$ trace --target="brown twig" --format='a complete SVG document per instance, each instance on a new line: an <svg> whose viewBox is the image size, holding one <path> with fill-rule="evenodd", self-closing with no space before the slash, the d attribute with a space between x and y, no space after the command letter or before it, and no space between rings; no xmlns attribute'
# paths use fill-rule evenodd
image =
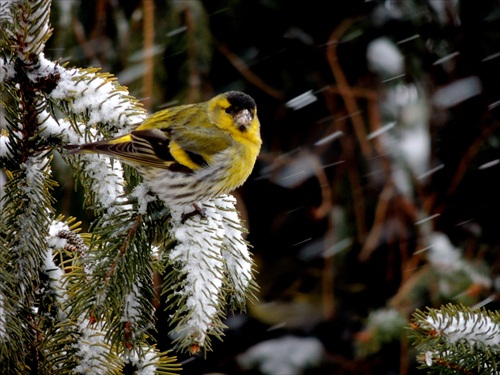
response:
<svg viewBox="0 0 500 375"><path fill-rule="evenodd" d="M349 133L345 132L345 118L339 120L339 128L348 136L344 137L344 140L342 144L344 149L345 155L348 178L351 186L351 191L356 222L357 233L360 241L363 241L366 236L366 225L365 198L362 192L361 181L359 173L359 168L353 164L355 152L354 142L353 138Z"/></svg>
<svg viewBox="0 0 500 375"><path fill-rule="evenodd" d="M343 100L349 114L353 115L351 119L353 124L354 129L360 145L362 153L366 159L372 156L373 152L372 148L367 138L364 122L360 114L360 110L355 98L355 94L347 79L339 62L337 52L338 43L342 36L357 19L351 19L353 18L342 21L341 23L333 32L330 36L327 46L327 58L331 69L335 79L336 80L339 93Z"/></svg>
<svg viewBox="0 0 500 375"><path fill-rule="evenodd" d="M320 186L321 194L322 197L321 204L314 212L314 218L319 220L325 217L330 211L332 207L332 191L330 183L323 167L322 167L318 158L316 155L310 154L308 158L309 162L313 169L316 177Z"/></svg>
<svg viewBox="0 0 500 375"><path fill-rule="evenodd" d="M467 170L471 166L471 161L478 151L486 138L495 130L497 129L498 125L492 125L484 128L479 136L472 144L468 149L464 156L462 157L455 174L451 182L447 191L447 196L451 196L455 191L460 183Z"/></svg>
<svg viewBox="0 0 500 375"><path fill-rule="evenodd" d="M154 56L153 52L155 32L154 23L154 0L143 0L143 10L144 14L143 19L143 35L144 37L143 42L144 64L143 87L143 103L146 110L150 110L152 105L154 82Z"/></svg>
<svg viewBox="0 0 500 375"><path fill-rule="evenodd" d="M87 39L84 28L82 24L79 20L74 17L72 21L72 25L73 31L80 47L85 55L89 61L93 61L96 56Z"/></svg>
<svg viewBox="0 0 500 375"><path fill-rule="evenodd" d="M196 38L196 34L198 25L190 5L187 2L184 6L184 16L186 25L187 41L188 63L189 76L188 79L188 92L186 98L186 102L197 102L200 98L200 89L202 82L202 76L197 62L198 60L198 51Z"/></svg>
<svg viewBox="0 0 500 375"><path fill-rule="evenodd" d="M366 261L370 256L373 251L376 247L379 242L380 237L384 226L384 221L386 217L389 205L394 195L394 187L392 181L388 181L385 186L380 195L375 212L374 223L370 232L359 255L359 259L362 261Z"/></svg>
<svg viewBox="0 0 500 375"><path fill-rule="evenodd" d="M238 72L248 81L266 93L270 96L279 100L283 100L284 96L280 91L272 87L266 83L259 77L250 70L245 62L238 56L231 51L225 44L221 43L216 43L217 48L229 61Z"/></svg>
<svg viewBox="0 0 500 375"><path fill-rule="evenodd" d="M314 171L317 179L320 186L322 199L320 206L313 211L313 217L317 220L323 219L331 212L332 206L332 188L324 169L321 165L317 155L310 154L308 160ZM329 320L333 318L335 313L334 274L334 256L329 256L324 259L322 278L322 295L323 309L325 320ZM329 217L329 227L327 235L325 237L325 249L331 248L333 245L332 241L334 236L333 235L334 230L332 221Z"/></svg>

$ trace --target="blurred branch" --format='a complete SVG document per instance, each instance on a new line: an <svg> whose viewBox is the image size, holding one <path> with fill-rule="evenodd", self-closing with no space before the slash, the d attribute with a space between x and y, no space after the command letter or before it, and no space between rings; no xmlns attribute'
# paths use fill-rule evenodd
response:
<svg viewBox="0 0 500 375"><path fill-rule="evenodd" d="M451 182L447 191L447 196L452 196L456 190L466 172L470 168L472 160L477 153L487 137L494 131L498 129L498 124L494 124L484 128L477 139L475 139L471 146L468 149L463 157L462 157L455 174Z"/></svg>
<svg viewBox="0 0 500 375"><path fill-rule="evenodd" d="M87 59L90 61L94 60L96 56L87 39L84 28L82 24L78 18L74 17L72 21L72 28L79 45Z"/></svg>
<svg viewBox="0 0 500 375"><path fill-rule="evenodd" d="M338 90L343 100L347 110L351 117L355 132L359 141L362 153L366 159L373 155L373 151L369 142L368 141L364 123L362 118L360 115L360 110L355 98L355 94L350 86L339 62L337 52L337 47L340 39L347 30L358 18L352 18L343 21L331 34L327 44L327 58L333 74L338 86Z"/></svg>
<svg viewBox="0 0 500 375"><path fill-rule="evenodd" d="M352 188L351 191L356 222L356 227L360 242L362 242L366 236L366 215L365 206L366 208L364 193L363 195L361 180L359 174L359 166L355 162L354 158L355 152L354 142L353 138L349 133L345 131L346 124L345 123L345 116L339 119L340 124L339 127L347 136L344 138L343 147L345 151L348 171L347 169L348 177Z"/></svg>
<svg viewBox="0 0 500 375"><path fill-rule="evenodd" d="M106 33L107 12L108 0L97 0L95 7L95 20L94 27L90 34L90 40L96 47L102 44L104 38L107 38ZM106 60L106 53L104 53L105 49L97 48L98 52L97 54L94 53L98 59L100 64L104 67Z"/></svg>
<svg viewBox="0 0 500 375"><path fill-rule="evenodd" d="M154 51L153 53L155 32L154 23L154 13L155 9L153 0L143 0L143 10L144 14L143 21L144 46L143 44L144 54L144 61L143 90L143 103L147 111L151 109L153 93L154 79Z"/></svg>
<svg viewBox="0 0 500 375"><path fill-rule="evenodd" d="M375 250L378 243L384 227L387 215L388 208L390 204L391 200L394 196L394 187L392 181L388 181L386 184L379 197L378 203L376 208L375 213L374 223L370 232L359 255L359 259L362 261L366 261L370 257L371 253Z"/></svg>
<svg viewBox="0 0 500 375"><path fill-rule="evenodd" d="M199 68L197 63L198 59L198 54L195 33L196 35L197 24L195 16L191 7L185 4L184 11L185 21L187 29L188 43L187 42L188 60L189 71L188 84L188 94L186 100L189 102L193 102L198 100L200 96L200 88L202 80Z"/></svg>
<svg viewBox="0 0 500 375"><path fill-rule="evenodd" d="M234 68L238 70L243 77L251 83L266 93L270 96L279 100L283 100L284 96L280 91L272 87L266 83L259 77L252 72L248 67L246 63L238 56L231 51L229 49L225 44L221 43L216 43L217 49L227 58Z"/></svg>

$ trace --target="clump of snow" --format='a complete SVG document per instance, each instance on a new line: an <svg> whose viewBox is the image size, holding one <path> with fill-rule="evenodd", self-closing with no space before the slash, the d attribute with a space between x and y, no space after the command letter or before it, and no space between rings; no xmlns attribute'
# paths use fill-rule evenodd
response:
<svg viewBox="0 0 500 375"><path fill-rule="evenodd" d="M9 137L0 133L0 158L6 158L8 155L8 149Z"/></svg>
<svg viewBox="0 0 500 375"><path fill-rule="evenodd" d="M148 203L154 201L157 196L150 194L150 190L146 183L142 183L138 184L130 195L138 200L138 214L142 215L146 214L147 208Z"/></svg>
<svg viewBox="0 0 500 375"><path fill-rule="evenodd" d="M394 333L399 334L403 326L405 326L407 323L406 319L402 316L400 312L393 308L383 308L374 311L369 314L367 326L378 331L386 333L390 335Z"/></svg>
<svg viewBox="0 0 500 375"><path fill-rule="evenodd" d="M244 369L258 368L263 374L276 375L280 374L293 375L299 375L303 373L305 369L316 366L322 361L324 350L322 344L318 339L311 337L307 338L303 338L292 336L286 336L276 339L268 340L257 344L238 356L237 361Z"/></svg>
<svg viewBox="0 0 500 375"><path fill-rule="evenodd" d="M412 177L421 176L429 170L431 155L431 141L429 131L429 112L424 89L412 83L399 83L388 88L386 98L381 104L381 110L387 118L384 125L369 135L369 139L377 136L391 157L394 176L398 191L408 195L412 195Z"/></svg>
<svg viewBox="0 0 500 375"><path fill-rule="evenodd" d="M100 207L108 208L108 214L111 215L121 210L119 206L115 206L112 204L116 203L117 198L125 194L124 188L125 182L124 182L122 165L119 161L98 155L85 155L86 162L85 169L86 177L91 179L92 181L91 187Z"/></svg>
<svg viewBox="0 0 500 375"><path fill-rule="evenodd" d="M61 307L66 302L67 296L63 287L63 282L64 270L55 264L54 260L53 251L55 249L60 249L65 247L67 243L66 239L59 237L60 232L70 230L67 224L61 221L53 220L49 228L49 233L47 240L48 247L43 254L43 263L41 269L49 278L49 285L55 294ZM63 308L59 309L60 318L65 319L66 317Z"/></svg>
<svg viewBox="0 0 500 375"><path fill-rule="evenodd" d="M22 168L25 172L26 177L25 184L22 188L25 193L34 200L37 201L38 197L40 185L45 179L46 177L51 175L51 171L48 158L41 156L30 156L26 162L21 165Z"/></svg>
<svg viewBox="0 0 500 375"><path fill-rule="evenodd" d="M131 291L125 296L125 301L124 312L120 322L136 322L137 318L141 316L141 305L139 300L140 292L139 287L134 284Z"/></svg>
<svg viewBox="0 0 500 375"><path fill-rule="evenodd" d="M144 348L142 353L140 357L135 353L127 357L127 359L131 364L135 365L137 369L135 372L136 375L155 375L157 367L156 362L158 358L158 353L154 349L150 348Z"/></svg>
<svg viewBox="0 0 500 375"><path fill-rule="evenodd" d="M15 70L13 64L7 63L5 62L3 58L0 57L0 83L4 81L6 79L10 79L14 77L15 75Z"/></svg>
<svg viewBox="0 0 500 375"><path fill-rule="evenodd" d="M492 284L491 280L488 276L481 273L474 268L470 263L463 259L462 255L459 249L454 246L446 235L438 232L435 232L430 235L427 258L432 266L439 270L447 273L461 271L468 275L473 282L483 286L486 288L490 288Z"/></svg>
<svg viewBox="0 0 500 375"><path fill-rule="evenodd" d="M383 77L390 77L402 75L404 71L404 58L396 45L391 40L386 37L381 37L376 39L375 39L368 45L366 54L369 66L371 70L379 74Z"/></svg>
<svg viewBox="0 0 500 375"><path fill-rule="evenodd" d="M77 374L94 375L100 375L106 372L107 366L105 359L109 352L109 348L106 342L104 333L97 329L87 326L87 323L81 322L81 328L82 335L75 346L77 350L76 355L80 358L79 365L75 367L73 371Z"/></svg>
<svg viewBox="0 0 500 375"><path fill-rule="evenodd" d="M60 249L65 247L67 243L67 239L59 237L59 233L62 231L69 231L70 229L66 223L60 221L54 220L51 224L49 228L49 237L47 238L47 242L50 248L55 249Z"/></svg>

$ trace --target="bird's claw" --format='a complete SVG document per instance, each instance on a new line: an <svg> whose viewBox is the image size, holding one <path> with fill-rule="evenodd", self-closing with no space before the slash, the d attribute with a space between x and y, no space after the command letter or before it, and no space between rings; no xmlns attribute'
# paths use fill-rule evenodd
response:
<svg viewBox="0 0 500 375"><path fill-rule="evenodd" d="M181 223L183 224L190 218L194 216L198 215L202 218L205 219L207 218L206 214L206 210L200 207L198 204L194 203L193 204L194 209L193 211L184 213L181 218Z"/></svg>

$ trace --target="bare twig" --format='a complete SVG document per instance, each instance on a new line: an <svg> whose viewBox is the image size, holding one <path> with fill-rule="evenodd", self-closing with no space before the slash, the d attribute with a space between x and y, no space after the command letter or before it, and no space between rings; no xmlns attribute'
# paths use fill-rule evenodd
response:
<svg viewBox="0 0 500 375"><path fill-rule="evenodd" d="M272 87L266 83L259 77L252 72L248 67L246 63L238 56L231 51L229 49L226 45L221 43L217 43L216 45L218 49L240 73L244 78L254 85L259 88L270 96L279 100L283 100L284 96L280 91Z"/></svg>
<svg viewBox="0 0 500 375"><path fill-rule="evenodd" d="M144 38L143 43L144 57L144 61L143 90L143 102L145 109L150 111L152 104L154 81L154 56L153 52L155 32L154 25L154 4L153 0L143 0L143 10L144 14L143 21L143 34Z"/></svg>

